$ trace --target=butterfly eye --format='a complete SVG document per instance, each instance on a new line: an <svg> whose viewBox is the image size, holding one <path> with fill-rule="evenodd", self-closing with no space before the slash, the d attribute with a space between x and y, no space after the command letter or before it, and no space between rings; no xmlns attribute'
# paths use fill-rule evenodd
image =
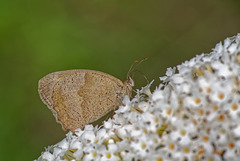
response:
<svg viewBox="0 0 240 161"><path fill-rule="evenodd" d="M133 87L135 84L133 79L129 76L128 79L128 84Z"/></svg>

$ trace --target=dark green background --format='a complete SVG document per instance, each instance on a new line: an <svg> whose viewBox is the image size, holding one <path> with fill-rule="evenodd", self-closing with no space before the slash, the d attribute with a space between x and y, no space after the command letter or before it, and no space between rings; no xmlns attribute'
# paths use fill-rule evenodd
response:
<svg viewBox="0 0 240 161"><path fill-rule="evenodd" d="M126 79L126 74L132 62L146 57L150 59L137 67L149 80L156 79L152 90L159 82L158 76L164 76L166 68L174 66L203 52L208 53L219 42L230 36L236 35L240 30L240 7L239 0L203 0L199 1L189 0L114 0L110 1L102 0L18 0L14 1L2 0L0 4L0 102L0 161L31 160L38 158L45 147L57 143L65 137L65 133L56 122L50 110L42 103L37 92L38 80L45 75L51 72L70 69L94 69L108 73L122 80ZM143 75L138 72L135 75L136 89L147 83Z"/></svg>

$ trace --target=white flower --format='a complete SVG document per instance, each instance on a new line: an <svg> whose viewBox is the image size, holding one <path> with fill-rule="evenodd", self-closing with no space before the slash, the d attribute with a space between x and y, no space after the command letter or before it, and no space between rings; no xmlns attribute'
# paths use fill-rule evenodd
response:
<svg viewBox="0 0 240 161"><path fill-rule="evenodd" d="M40 158L42 160L50 161L54 161L55 157L54 155L53 155L49 152L43 152Z"/></svg>

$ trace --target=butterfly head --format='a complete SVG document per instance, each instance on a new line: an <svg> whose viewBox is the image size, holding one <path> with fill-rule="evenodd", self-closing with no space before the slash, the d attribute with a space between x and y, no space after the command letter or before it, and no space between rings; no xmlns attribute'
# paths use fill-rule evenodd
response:
<svg viewBox="0 0 240 161"><path fill-rule="evenodd" d="M126 93L127 94L131 97L132 89L132 88L134 85L134 80L129 76L128 75L126 82L125 80L124 85Z"/></svg>

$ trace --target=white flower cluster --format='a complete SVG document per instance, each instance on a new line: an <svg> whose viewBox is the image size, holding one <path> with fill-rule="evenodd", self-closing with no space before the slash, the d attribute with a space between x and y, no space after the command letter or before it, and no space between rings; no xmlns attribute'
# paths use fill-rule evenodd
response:
<svg viewBox="0 0 240 161"><path fill-rule="evenodd" d="M217 44L212 53L199 55L189 61L187 61L175 68L169 68L166 73L166 76L159 78L164 82L151 94L149 85L138 91L136 96L131 101L127 96L122 102L126 105L119 107L112 119L107 120L101 127L94 127L90 125L85 126L84 130L77 129L75 134L69 132L66 138L59 143L48 148L36 161L70 160L83 161L95 160L104 161L120 161L124 160L131 161L143 160L156 161L196 161L200 160L213 161L235 161L240 160L240 33L236 37L228 38L222 43Z"/></svg>

